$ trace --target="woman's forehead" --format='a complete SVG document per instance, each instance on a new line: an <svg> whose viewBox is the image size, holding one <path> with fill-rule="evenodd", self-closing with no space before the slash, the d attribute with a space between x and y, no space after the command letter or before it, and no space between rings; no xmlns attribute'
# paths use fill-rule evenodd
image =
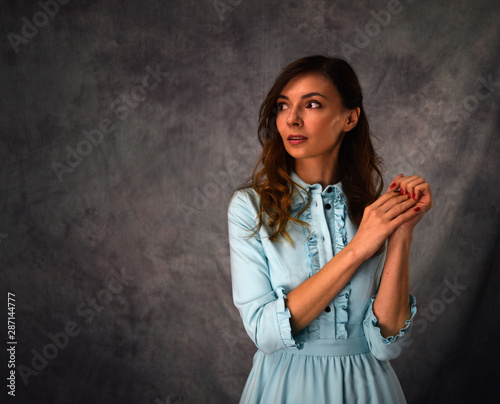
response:
<svg viewBox="0 0 500 404"><path fill-rule="evenodd" d="M292 78L283 88L280 92L280 95L288 97L293 96L301 96L310 93L319 93L321 94L326 93L339 95L335 87L328 78L326 78L323 74L315 72L310 72L308 73L302 73Z"/></svg>

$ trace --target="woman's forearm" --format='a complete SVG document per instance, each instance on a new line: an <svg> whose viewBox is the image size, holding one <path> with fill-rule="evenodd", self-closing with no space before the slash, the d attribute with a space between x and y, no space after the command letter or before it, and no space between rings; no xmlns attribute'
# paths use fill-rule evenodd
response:
<svg viewBox="0 0 500 404"><path fill-rule="evenodd" d="M409 254L412 237L412 229L419 219L420 207L414 209L417 199L389 190L365 209L361 222L354 238L342 251L335 256L317 273L287 294L286 305L290 311L292 332L296 333L311 323L326 307L352 277L360 265L377 251L389 236L387 256L379 291L374 303L374 311L384 336L389 336L403 328L405 321L410 318L409 297ZM419 200L425 200L424 194Z"/></svg>
<svg viewBox="0 0 500 404"><path fill-rule="evenodd" d="M386 260L378 292L373 304L374 313L378 321L378 326L383 337L393 336L397 334L401 328L404 328L405 322L410 318L411 314L409 300L409 258L412 235L408 234L401 235L396 232L388 239L387 253Z"/></svg>
<svg viewBox="0 0 500 404"><path fill-rule="evenodd" d="M341 252L336 255L318 272L287 294L286 301L286 305L291 314L291 321L292 333L297 333L311 323L326 307L347 283L364 260L364 258L348 245Z"/></svg>

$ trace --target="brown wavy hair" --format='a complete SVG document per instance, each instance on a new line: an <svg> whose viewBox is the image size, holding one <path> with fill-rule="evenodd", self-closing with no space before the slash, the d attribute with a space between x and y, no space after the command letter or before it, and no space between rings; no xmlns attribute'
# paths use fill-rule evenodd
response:
<svg viewBox="0 0 500 404"><path fill-rule="evenodd" d="M344 193L346 197L349 215L354 224L359 226L365 207L373 202L381 193L383 186L381 170L382 161L375 151L371 139L371 134L363 106L363 98L360 84L352 67L342 58L315 55L299 59L291 63L282 70L259 109L258 139L262 146L262 152L250 178L238 189L253 188L261 198L256 229L260 228L264 222L264 213L269 217L265 224L271 231L269 239L276 242L281 236L294 245L286 229L287 224L291 222L307 227L307 223L299 219L311 199L295 217L291 217L291 208L292 196L299 185L292 181L290 175L294 165L294 158L287 153L276 125L277 107L277 99L282 90L292 78L305 73L318 73L329 79L339 93L343 107L347 109L361 108L357 124L342 141L338 161L338 167Z"/></svg>

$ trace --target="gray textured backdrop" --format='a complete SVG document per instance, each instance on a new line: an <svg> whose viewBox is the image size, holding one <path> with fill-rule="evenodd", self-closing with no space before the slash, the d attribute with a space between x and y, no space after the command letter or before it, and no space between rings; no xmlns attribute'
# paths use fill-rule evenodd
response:
<svg viewBox="0 0 500 404"><path fill-rule="evenodd" d="M390 0L358 1L196 0L160 1L1 1L2 31L0 153L1 164L0 229L2 348L2 378L7 376L7 292L15 293L16 397L4 402L36 403L235 403L243 386L255 348L245 334L231 296L226 210L232 190L249 175L257 157L256 123L258 106L281 68L297 57L317 53L343 56L352 62L363 85L367 112L385 163L386 182L400 172L421 174L432 184L436 205L417 230L412 251L411 288L420 307L411 343L394 365L410 403L482 403L499 393L498 349L499 277L499 102L500 98L499 39L500 6L498 1Z"/></svg>

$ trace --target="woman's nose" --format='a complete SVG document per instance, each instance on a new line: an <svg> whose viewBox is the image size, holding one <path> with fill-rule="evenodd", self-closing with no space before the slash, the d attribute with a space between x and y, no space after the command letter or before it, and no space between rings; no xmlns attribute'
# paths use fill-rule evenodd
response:
<svg viewBox="0 0 500 404"><path fill-rule="evenodd" d="M299 126L302 124L302 120L298 110L297 108L292 108L289 113L287 117L287 124L291 126Z"/></svg>

